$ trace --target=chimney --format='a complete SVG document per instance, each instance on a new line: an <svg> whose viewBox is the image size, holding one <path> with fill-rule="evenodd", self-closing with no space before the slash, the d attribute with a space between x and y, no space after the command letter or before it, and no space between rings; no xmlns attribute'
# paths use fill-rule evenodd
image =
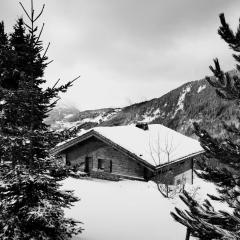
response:
<svg viewBox="0 0 240 240"><path fill-rule="evenodd" d="M145 131L149 129L148 124L146 123L137 123L135 126Z"/></svg>

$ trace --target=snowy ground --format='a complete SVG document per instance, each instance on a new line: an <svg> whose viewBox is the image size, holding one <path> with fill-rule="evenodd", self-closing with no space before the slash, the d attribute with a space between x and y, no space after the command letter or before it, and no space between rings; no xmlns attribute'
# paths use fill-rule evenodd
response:
<svg viewBox="0 0 240 240"><path fill-rule="evenodd" d="M186 228L174 221L170 215L170 211L176 206L183 208L184 204L176 197L173 199L165 199L158 191L154 182L145 182L125 180L119 182L115 182L93 179L86 180L69 178L64 181L63 189L74 189L75 194L82 199L73 207L66 211L67 217L72 217L83 222L83 228L85 229L82 234L74 238L74 240L153 240L168 240L185 239ZM198 179L195 182L194 188L191 185L192 193L194 189L198 189L196 196L199 200L206 196L206 192L213 194L216 188L211 184L203 182Z"/></svg>

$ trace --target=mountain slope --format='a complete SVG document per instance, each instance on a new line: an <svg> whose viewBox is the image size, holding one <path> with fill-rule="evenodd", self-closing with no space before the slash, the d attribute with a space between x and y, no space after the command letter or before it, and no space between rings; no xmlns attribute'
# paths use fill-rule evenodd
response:
<svg viewBox="0 0 240 240"><path fill-rule="evenodd" d="M229 101L225 101L216 96L215 89L204 79L200 80L187 83L171 91L159 98L135 104L122 108L110 108L95 110L91 110L74 113L71 117L64 115L63 119L54 122L53 126L60 122L61 128L76 126L79 126L83 128L89 128L97 125L106 126L126 125L138 122L159 123L178 131L186 135L193 136L193 122L198 122L201 126L209 131L214 135L224 136L224 131L222 122L224 121L228 123L237 125L239 113L238 106L234 103ZM230 75L237 73L231 70Z"/></svg>
<svg viewBox="0 0 240 240"><path fill-rule="evenodd" d="M66 108L63 104L57 106L54 110L50 112L49 116L46 120L46 123L52 127L50 128L57 130L70 128L80 126L82 126L82 128L87 129L95 126L100 124L105 121L107 121L116 115L122 109L118 108L106 108L94 110L79 111L79 110L73 107Z"/></svg>

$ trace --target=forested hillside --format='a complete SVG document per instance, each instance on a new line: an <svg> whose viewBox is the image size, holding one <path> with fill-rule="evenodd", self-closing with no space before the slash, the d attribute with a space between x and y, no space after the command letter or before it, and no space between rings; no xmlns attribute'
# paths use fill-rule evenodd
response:
<svg viewBox="0 0 240 240"><path fill-rule="evenodd" d="M79 111L75 108L71 107L67 108L59 107L52 111L47 121L54 129L64 129L74 127L84 128L87 129L98 125L105 126L112 126L132 124L138 122L159 123L169 127L187 135L194 137L192 123L197 122L204 128L205 128L215 135L220 134L220 136L224 136L223 120L228 124L238 124L239 109L237 105L219 98L216 94L214 90L205 79L194 81L185 84L177 88L158 98L124 107L122 108L108 108L95 110ZM229 71L230 75L237 73L233 71Z"/></svg>

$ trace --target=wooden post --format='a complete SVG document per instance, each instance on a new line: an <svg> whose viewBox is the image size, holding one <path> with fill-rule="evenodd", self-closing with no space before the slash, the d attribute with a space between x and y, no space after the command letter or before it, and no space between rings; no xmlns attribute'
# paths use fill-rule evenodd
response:
<svg viewBox="0 0 240 240"><path fill-rule="evenodd" d="M192 183L193 185L194 172L194 158L191 159L192 165Z"/></svg>
<svg viewBox="0 0 240 240"><path fill-rule="evenodd" d="M189 240L190 238L190 229L188 228L187 227L186 236L185 240Z"/></svg>

